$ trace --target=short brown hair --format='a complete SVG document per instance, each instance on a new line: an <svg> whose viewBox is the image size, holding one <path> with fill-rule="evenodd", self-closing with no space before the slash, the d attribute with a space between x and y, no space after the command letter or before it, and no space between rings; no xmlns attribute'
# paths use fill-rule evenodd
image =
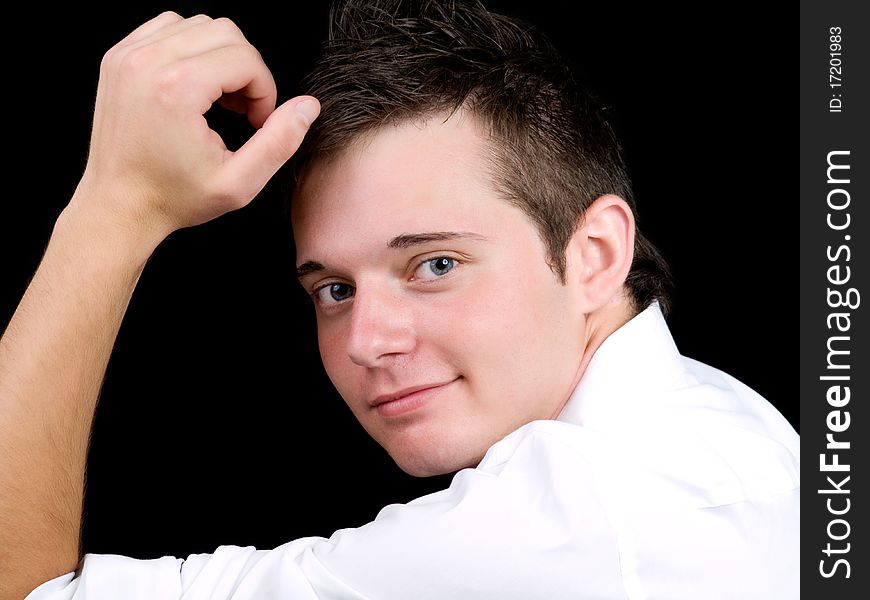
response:
<svg viewBox="0 0 870 600"><path fill-rule="evenodd" d="M567 245L590 203L606 193L623 197L637 217L631 186L620 145L603 112L592 97L576 83L565 60L544 35L522 21L489 12L480 2L455 0L347 0L332 7L329 34L324 53L302 84L305 92L318 98L323 108L294 159L297 171L311 158L335 155L369 132L404 121L466 109L477 118L489 134L494 186L506 200L524 211L537 228L548 250L548 263L564 283ZM672 281L668 265L653 245L637 231L633 263L625 283L637 312L657 299L665 313L669 309Z"/></svg>

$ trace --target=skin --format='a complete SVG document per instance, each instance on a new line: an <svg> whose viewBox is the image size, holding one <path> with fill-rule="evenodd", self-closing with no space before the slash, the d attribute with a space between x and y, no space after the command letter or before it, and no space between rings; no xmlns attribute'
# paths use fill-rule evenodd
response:
<svg viewBox="0 0 870 600"><path fill-rule="evenodd" d="M629 317L622 286L631 261L634 227L630 211L621 199L605 195L593 204L568 246L569 282L563 287L545 265L542 246L523 215L494 198L482 173L480 135L470 120L458 119L443 126L384 130L331 163L314 164L305 179L295 219L301 262L326 266L307 273L302 282L311 290L319 281L350 284L357 293L345 309L317 309L321 351L329 373L359 419L409 473L440 473L478 462L488 444L530 419L555 417L601 341ZM106 53L101 65L88 163L75 193L57 221L44 257L0 341L0 598L22 598L39 584L75 569L80 557L79 537L88 442L99 391L111 350L138 278L155 247L174 230L202 223L248 204L296 150L320 107L316 99L298 96L277 107L275 82L260 56L231 21L201 15L187 19L168 11L143 24ZM246 115L257 130L247 143L232 153L202 117L215 100ZM450 381L440 390L417 393L415 411L370 407L374 399L419 385ZM442 282L424 284L420 260L445 256L463 260ZM476 235L442 244L403 238L389 248L396 236L434 231L467 231Z"/></svg>
<svg viewBox="0 0 870 600"><path fill-rule="evenodd" d="M168 11L143 24L106 53L101 65L88 164L69 204L60 215L40 265L0 341L0 598L21 598L44 581L74 570L80 557L79 543L87 446L99 390L118 329L142 269L154 249L173 230L198 224L248 204L296 149L320 108L315 98L296 97L277 107L275 81L258 54L231 21L201 15L187 19ZM258 131L235 153L228 150L219 136L207 127L203 114L216 101L245 114Z"/></svg>
<svg viewBox="0 0 870 600"><path fill-rule="evenodd" d="M532 420L556 418L575 387L599 343L630 316L621 288L630 260L634 234L630 211L620 198L608 196L598 199L569 245L567 283L563 285L546 263L546 248L526 214L498 197L488 176L484 136L473 117L460 112L445 121L444 116L383 129L356 144L335 159L316 163L306 171L294 198L293 221L301 283L315 300L320 351L328 375L359 421L405 471L414 475L434 475L476 465L494 442Z"/></svg>

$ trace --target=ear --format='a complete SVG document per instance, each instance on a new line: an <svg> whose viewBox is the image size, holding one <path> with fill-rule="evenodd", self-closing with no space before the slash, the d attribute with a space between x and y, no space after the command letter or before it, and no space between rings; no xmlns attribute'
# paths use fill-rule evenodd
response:
<svg viewBox="0 0 870 600"><path fill-rule="evenodd" d="M584 313L590 313L622 297L624 284L630 269L633 258L635 231L635 223L632 211L626 202L618 196L609 194L599 197L591 204L569 242L566 253L569 283L576 285L578 300Z"/></svg>

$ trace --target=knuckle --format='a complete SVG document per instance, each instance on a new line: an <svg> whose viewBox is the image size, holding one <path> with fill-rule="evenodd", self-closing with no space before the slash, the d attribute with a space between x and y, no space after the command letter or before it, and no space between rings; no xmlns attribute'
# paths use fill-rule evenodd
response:
<svg viewBox="0 0 870 600"><path fill-rule="evenodd" d="M156 95L156 99L161 105L168 106L173 106L178 104L186 93L187 88L186 83L189 78L188 69L182 64L175 63L161 68L155 76L154 89Z"/></svg>
<svg viewBox="0 0 870 600"><path fill-rule="evenodd" d="M113 66L117 62L118 58L118 47L113 47L106 52L103 56L100 63L99 67L101 76L112 70Z"/></svg>
<svg viewBox="0 0 870 600"><path fill-rule="evenodd" d="M209 16L203 13L199 13L187 19L190 22L198 23L201 22L207 22L213 20Z"/></svg>
<svg viewBox="0 0 870 600"><path fill-rule="evenodd" d="M125 82L140 79L143 73L147 71L148 65L151 58L148 51L144 49L131 50L123 47L115 47L106 52L101 61L99 71L101 80L110 78Z"/></svg>
<svg viewBox="0 0 870 600"><path fill-rule="evenodd" d="M242 47L242 51L245 57L245 58L249 58L257 62L264 63L262 55L253 45L248 44Z"/></svg>
<svg viewBox="0 0 870 600"><path fill-rule="evenodd" d="M265 63L259 51L248 43L242 45L236 44L223 49L226 54L228 60L236 61L240 64L251 65L261 69Z"/></svg>
<svg viewBox="0 0 870 600"><path fill-rule="evenodd" d="M124 53L119 62L119 66L123 72L132 73L136 73L144 71L147 67L148 63L153 59L153 52L148 47L144 47L129 51Z"/></svg>
<svg viewBox="0 0 870 600"><path fill-rule="evenodd" d="M159 14L157 18L164 18L162 17L170 18L175 21L179 21L183 20L183 17L175 11L171 10L166 10Z"/></svg>
<svg viewBox="0 0 870 600"><path fill-rule="evenodd" d="M237 25L228 17L221 17L213 20L213 26L222 33L231 36L241 36L241 31Z"/></svg>
<svg viewBox="0 0 870 600"><path fill-rule="evenodd" d="M223 211L229 211L238 209L243 207L249 202L245 194L245 190L237 183L233 184L223 189L215 196L216 204Z"/></svg>
<svg viewBox="0 0 870 600"><path fill-rule="evenodd" d="M225 210L230 210L243 207L246 203L246 192L241 182L232 180L225 177L217 177L211 184L211 188L208 195L212 200L215 206Z"/></svg>

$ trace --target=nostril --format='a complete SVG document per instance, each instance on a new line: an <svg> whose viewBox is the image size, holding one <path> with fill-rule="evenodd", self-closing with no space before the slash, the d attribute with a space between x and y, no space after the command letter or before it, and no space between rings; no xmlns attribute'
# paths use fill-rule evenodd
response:
<svg viewBox="0 0 870 600"><path fill-rule="evenodd" d="M358 365L368 367L377 366L384 357L405 354L411 352L415 345L415 339L412 327L398 315L385 312L379 315L355 318L351 320L351 329L348 336L347 351L351 360Z"/></svg>

